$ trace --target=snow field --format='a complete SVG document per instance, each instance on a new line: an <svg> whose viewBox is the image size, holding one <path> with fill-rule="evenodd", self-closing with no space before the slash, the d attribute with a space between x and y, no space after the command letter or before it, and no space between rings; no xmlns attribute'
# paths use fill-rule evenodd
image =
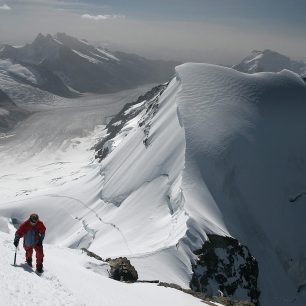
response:
<svg viewBox="0 0 306 306"><path fill-rule="evenodd" d="M3 257L0 264L0 281L1 302L4 305L16 305L20 306L37 305L86 305L90 306L94 305L109 306L125 305L130 306L141 306L146 305L150 306L175 304L180 306L189 305L207 305L198 299L174 289L159 287L154 284L127 284L118 282L108 278L108 265L92 259L77 250L72 250L45 245L45 252L46 256L45 263L46 268L44 273L40 276L31 268L26 265L23 258L24 254L23 250L18 250L17 262L16 266L13 266L14 249L12 242L12 236L0 232L1 250Z"/></svg>
<svg viewBox="0 0 306 306"><path fill-rule="evenodd" d="M15 249L12 243L12 236L0 232L1 248L1 260L0 279L1 305L14 305L18 306L25 305L83 305L75 299L70 291L63 287L55 275L52 275L47 271L41 276L35 273L35 269L29 268L24 259L20 260L20 250L19 252L16 266L13 266L14 253Z"/></svg>

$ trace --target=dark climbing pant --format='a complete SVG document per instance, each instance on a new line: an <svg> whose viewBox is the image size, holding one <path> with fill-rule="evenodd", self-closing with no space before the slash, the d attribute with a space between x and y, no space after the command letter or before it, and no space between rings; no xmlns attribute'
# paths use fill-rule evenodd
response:
<svg viewBox="0 0 306 306"><path fill-rule="evenodd" d="M36 267L38 268L42 268L43 266L43 261L44 255L43 250L43 246L36 246L32 247L24 246L24 248L26 252L26 260L28 261L32 261L33 249L35 250L36 254Z"/></svg>

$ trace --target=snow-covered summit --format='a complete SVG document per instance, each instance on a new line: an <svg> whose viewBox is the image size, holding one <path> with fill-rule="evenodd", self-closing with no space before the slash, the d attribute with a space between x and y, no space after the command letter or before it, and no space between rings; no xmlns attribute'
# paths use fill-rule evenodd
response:
<svg viewBox="0 0 306 306"><path fill-rule="evenodd" d="M305 74L306 70L306 62L292 60L288 57L272 50L267 49L262 51L255 50L251 52L251 54L246 57L242 62L237 65L233 66L233 68L239 71L247 73L266 72L279 72L284 69L288 69L301 75Z"/></svg>
<svg viewBox="0 0 306 306"><path fill-rule="evenodd" d="M85 40L81 40L63 33L58 33L53 36L55 40L59 42L65 46L70 48L71 49L89 57L90 58L91 57L97 61L104 62L102 61L107 61L111 60L120 61L118 58L106 50L105 50L101 48L97 48L92 45L91 45Z"/></svg>

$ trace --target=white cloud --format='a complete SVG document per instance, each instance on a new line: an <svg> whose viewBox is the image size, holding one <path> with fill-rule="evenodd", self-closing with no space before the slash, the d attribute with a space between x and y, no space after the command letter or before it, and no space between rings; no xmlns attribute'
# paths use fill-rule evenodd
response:
<svg viewBox="0 0 306 306"><path fill-rule="evenodd" d="M11 10L11 7L7 6L9 5L4 4L0 6L0 10Z"/></svg>
<svg viewBox="0 0 306 306"><path fill-rule="evenodd" d="M102 20L113 19L122 19L126 17L123 15L95 15L83 14L81 17L84 19L88 19L96 21Z"/></svg>

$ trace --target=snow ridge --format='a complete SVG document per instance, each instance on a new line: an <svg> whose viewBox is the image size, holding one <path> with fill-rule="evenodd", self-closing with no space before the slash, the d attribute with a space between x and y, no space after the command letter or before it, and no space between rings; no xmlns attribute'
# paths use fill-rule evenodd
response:
<svg viewBox="0 0 306 306"><path fill-rule="evenodd" d="M291 193L284 197L283 193L287 190L294 189L304 181L301 169L296 168L294 161L297 157L295 152L306 152L305 145L293 140L303 138L304 131L306 87L301 78L289 71L284 71L278 74L263 74L245 75L227 68L197 64L186 64L176 68L183 88L178 96L177 101L185 131L186 141L186 160L182 178L182 188L185 199L185 208L190 217L188 224L193 236L197 233L198 239L192 239L194 248L200 244L200 232L212 233L227 234L246 244L259 262L260 269L260 280L262 287L261 305L278 305L280 300L295 300L297 305L302 305L304 297L295 295L299 284L304 282L299 273L294 272L293 268L283 272L283 265L289 265L288 258L292 258L296 265L304 269L303 241L291 240L295 232L299 232L305 225L299 215L300 211L292 211L287 201ZM287 177L286 181L279 180L280 177ZM282 124L288 120L289 127ZM288 146L294 151L287 151ZM284 226L287 233L282 233ZM280 205L283 211L277 210ZM305 206L298 209L305 210ZM301 154L299 158L305 159Z"/></svg>

